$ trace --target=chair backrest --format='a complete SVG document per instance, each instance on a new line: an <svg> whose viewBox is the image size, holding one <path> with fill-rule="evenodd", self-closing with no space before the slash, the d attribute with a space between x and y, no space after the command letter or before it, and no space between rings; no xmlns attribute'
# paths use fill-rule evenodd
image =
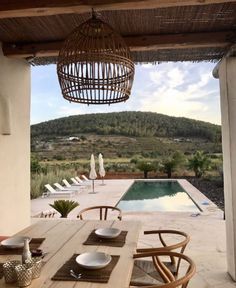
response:
<svg viewBox="0 0 236 288"><path fill-rule="evenodd" d="M90 179L88 179L85 175L81 175L82 178L87 181L90 181Z"/></svg>
<svg viewBox="0 0 236 288"><path fill-rule="evenodd" d="M159 238L160 245L159 247L147 248L141 248L137 249L137 252L141 252L164 251L162 250L170 251L177 250L178 248L178 252L183 253L186 247L190 240L190 236L184 232L176 230L152 230L148 231L144 231L144 234L147 235L153 234L157 234ZM170 257L170 261L172 265L176 265L175 259ZM177 266L177 270L179 269L179 265L180 263L178 261ZM170 242L170 238L172 243L168 243L166 242Z"/></svg>
<svg viewBox="0 0 236 288"><path fill-rule="evenodd" d="M99 212L99 220L107 220L107 217L108 211L113 212L111 211L115 211L117 212L115 216L118 220L122 220L122 213L120 209L116 207L110 206L92 206L94 207L89 207L82 210L80 212L77 216L77 218L81 218L79 219L83 220L83 215L87 212L93 210L98 210Z"/></svg>
<svg viewBox="0 0 236 288"><path fill-rule="evenodd" d="M73 183L77 185L79 185L79 182L73 177L71 178L70 178Z"/></svg>
<svg viewBox="0 0 236 288"><path fill-rule="evenodd" d="M77 175L75 178L79 183L83 183L83 182Z"/></svg>
<svg viewBox="0 0 236 288"><path fill-rule="evenodd" d="M145 235L156 234L158 235L161 245L160 247L149 248L137 249L137 252L143 252L163 250L163 247L165 250L172 251L178 249L180 249L180 253L183 253L186 247L190 240L190 236L184 232L176 230L151 230L147 231L143 231ZM167 237L172 240L174 239L175 244L171 240L171 244L167 244Z"/></svg>
<svg viewBox="0 0 236 288"><path fill-rule="evenodd" d="M47 185L44 185L48 190L50 193L54 193L57 191L49 184L45 184Z"/></svg>
<svg viewBox="0 0 236 288"><path fill-rule="evenodd" d="M72 186L66 179L64 179L62 180L65 185L65 186L69 188L69 187L73 187Z"/></svg>
<svg viewBox="0 0 236 288"><path fill-rule="evenodd" d="M153 252L138 253L133 256L134 259L140 258L144 259L147 258L151 258L154 266L157 272L163 281L163 285L157 284L159 285L147 286L154 288L175 288L177 287L186 288L190 280L194 275L196 271L196 267L193 261L187 256L181 253L174 252L168 251L160 251L156 252L152 251ZM181 267L181 273L174 274L165 264L166 257L174 258L174 260L180 263ZM148 287L146 286L138 286L141 287Z"/></svg>
<svg viewBox="0 0 236 288"><path fill-rule="evenodd" d="M65 188L63 186L58 183L54 183L54 186L61 190L65 190Z"/></svg>

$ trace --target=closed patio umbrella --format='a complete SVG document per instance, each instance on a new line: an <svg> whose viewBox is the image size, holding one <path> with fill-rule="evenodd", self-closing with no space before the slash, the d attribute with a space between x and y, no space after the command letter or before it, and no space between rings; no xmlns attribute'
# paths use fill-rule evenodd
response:
<svg viewBox="0 0 236 288"><path fill-rule="evenodd" d="M89 177L92 181L93 192L91 193L95 193L94 190L94 181L97 177L97 174L95 168L95 161L94 156L95 155L91 154L90 165L90 170Z"/></svg>
<svg viewBox="0 0 236 288"><path fill-rule="evenodd" d="M104 164L103 157L101 153L100 152L98 157L99 161L99 173L102 179L102 185L104 185L104 181L103 177L104 178L106 173L104 168Z"/></svg>

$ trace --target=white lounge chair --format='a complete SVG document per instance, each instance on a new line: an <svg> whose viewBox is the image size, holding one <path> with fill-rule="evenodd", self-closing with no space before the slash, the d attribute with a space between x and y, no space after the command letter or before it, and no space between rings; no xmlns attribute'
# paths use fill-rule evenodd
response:
<svg viewBox="0 0 236 288"><path fill-rule="evenodd" d="M73 177L71 178L70 178L74 185L81 185L81 183L80 183Z"/></svg>
<svg viewBox="0 0 236 288"><path fill-rule="evenodd" d="M74 186L70 187L65 187L58 183L54 183L54 186L60 190L65 191L73 191L78 192L78 188Z"/></svg>
<svg viewBox="0 0 236 288"><path fill-rule="evenodd" d="M85 181L83 181L77 176L75 176L75 179L81 184L85 183L83 182Z"/></svg>
<svg viewBox="0 0 236 288"><path fill-rule="evenodd" d="M77 184L71 184L65 179L64 179L61 181L65 184L66 188L68 188L73 189L74 187L79 188L77 187L81 185Z"/></svg>
<svg viewBox="0 0 236 288"><path fill-rule="evenodd" d="M85 175L81 175L82 178L86 181L92 181L85 176Z"/></svg>
<svg viewBox="0 0 236 288"><path fill-rule="evenodd" d="M49 184L45 184L47 185L44 185L47 190L48 191L43 193L42 197L53 196L71 196L76 192L73 190L69 191L61 190L56 190Z"/></svg>
<svg viewBox="0 0 236 288"><path fill-rule="evenodd" d="M73 182L72 186L75 185L76 186L80 186L81 188L87 186L88 186L89 182L88 184L87 181L81 181L83 180L77 181L77 179L74 179L77 177L72 177L71 180Z"/></svg>
<svg viewBox="0 0 236 288"><path fill-rule="evenodd" d="M76 181L82 185L87 185L85 186L90 185L90 179L89 181L85 180L81 180L80 177L76 176L75 175L75 179L78 180Z"/></svg>

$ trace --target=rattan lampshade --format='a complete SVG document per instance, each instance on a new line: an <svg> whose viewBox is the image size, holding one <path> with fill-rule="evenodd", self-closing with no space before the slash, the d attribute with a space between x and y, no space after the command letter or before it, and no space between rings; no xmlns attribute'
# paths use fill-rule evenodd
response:
<svg viewBox="0 0 236 288"><path fill-rule="evenodd" d="M129 98L133 81L134 73L134 64L131 59L129 50L121 36L116 32L107 24L94 16L90 19L83 23L71 33L65 41L63 46L60 51L58 59L57 68L58 77L62 92L64 98L72 102L88 104L110 104L125 101Z"/></svg>

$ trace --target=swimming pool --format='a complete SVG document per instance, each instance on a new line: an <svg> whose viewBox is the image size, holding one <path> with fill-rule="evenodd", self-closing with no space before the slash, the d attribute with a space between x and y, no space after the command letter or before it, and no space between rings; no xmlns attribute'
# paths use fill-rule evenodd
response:
<svg viewBox="0 0 236 288"><path fill-rule="evenodd" d="M125 194L120 200L117 207L124 211L166 211L187 212L191 212L195 213L200 212L200 210L186 192L177 181L142 181L138 180L140 181L135 181Z"/></svg>

